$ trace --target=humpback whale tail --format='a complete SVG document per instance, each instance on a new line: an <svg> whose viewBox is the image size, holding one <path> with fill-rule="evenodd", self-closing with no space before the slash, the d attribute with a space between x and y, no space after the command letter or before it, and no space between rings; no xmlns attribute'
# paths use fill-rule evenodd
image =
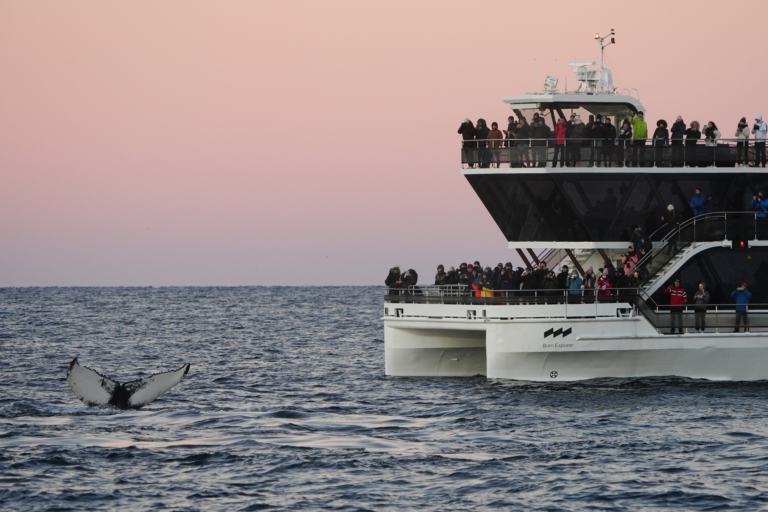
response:
<svg viewBox="0 0 768 512"><path fill-rule="evenodd" d="M90 407L99 406L103 407L109 406L121 409L139 409L168 391L183 380L190 368L189 363L176 370L155 374L149 377L121 384L89 368L80 365L76 357L69 365L67 372L67 381L74 394L85 404Z"/></svg>

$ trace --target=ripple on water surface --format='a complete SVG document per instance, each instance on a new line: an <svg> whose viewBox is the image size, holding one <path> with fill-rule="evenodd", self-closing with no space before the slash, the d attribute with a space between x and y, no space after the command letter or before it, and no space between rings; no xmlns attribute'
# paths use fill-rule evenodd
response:
<svg viewBox="0 0 768 512"><path fill-rule="evenodd" d="M765 383L713 383L680 379L605 380L566 384L487 381L481 377L463 379L389 378L383 372L382 304L379 288L68 288L0 290L0 426L0 503L21 510L145 509L254 510L270 509L401 510L491 509L496 508L561 510L608 509L754 510L768 508L768 429L765 416L768 387ZM68 362L77 355L82 363L123 381L192 362L192 369L182 384L143 410L123 412L85 408L68 389L65 376Z"/></svg>

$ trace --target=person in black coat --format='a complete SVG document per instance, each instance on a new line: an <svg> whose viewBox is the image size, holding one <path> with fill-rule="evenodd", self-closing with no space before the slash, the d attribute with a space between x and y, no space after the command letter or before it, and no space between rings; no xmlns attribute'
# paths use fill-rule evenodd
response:
<svg viewBox="0 0 768 512"><path fill-rule="evenodd" d="M676 167L681 167L683 164L683 155L682 151L683 141L686 130L686 125L681 116L678 115L676 120L671 129L671 140L673 164Z"/></svg>
<svg viewBox="0 0 768 512"><path fill-rule="evenodd" d="M569 276L568 266L564 265L561 270L561 271L557 276L557 280L559 289L566 289Z"/></svg>
<svg viewBox="0 0 768 512"><path fill-rule="evenodd" d="M461 125L458 131L458 133L462 135L463 140L462 147L462 154L470 169L474 166L476 144L475 139L477 131L471 121L467 117Z"/></svg>
<svg viewBox="0 0 768 512"><path fill-rule="evenodd" d="M576 116L574 122L574 126L572 130L572 137L573 141L571 142L573 153L573 157L574 165L582 166L581 162L583 157L582 148L587 147L590 145L588 138L588 130L586 125L581 120L579 116Z"/></svg>
<svg viewBox="0 0 768 512"><path fill-rule="evenodd" d="M551 131L542 118L539 117L534 120L534 124L530 129L531 144L533 153L534 167L546 167L546 153L547 139L549 138Z"/></svg>
<svg viewBox="0 0 768 512"><path fill-rule="evenodd" d="M632 141L633 137L632 132L632 127L628 119L625 119L622 123L618 136L619 141L618 143L617 158L620 167L626 166L627 155L626 150L632 146Z"/></svg>
<svg viewBox="0 0 768 512"><path fill-rule="evenodd" d="M405 287L416 286L418 279L418 275L416 271L412 269L408 269L402 276L402 282L404 283Z"/></svg>
<svg viewBox="0 0 768 512"><path fill-rule="evenodd" d="M602 159L604 167L612 167L613 156L617 134L616 127L612 124L610 116L606 116L605 121L603 124L603 138Z"/></svg>
<svg viewBox="0 0 768 512"><path fill-rule="evenodd" d="M594 166L596 154L597 155L598 165L600 167L600 153L602 152L603 134L603 125L601 115L594 116L590 115L589 118L589 124L587 125L588 137L590 140L591 145L589 167Z"/></svg>
<svg viewBox="0 0 768 512"><path fill-rule="evenodd" d="M695 120L692 121L690 127L685 132L685 148L684 159L685 159L684 166L697 166L696 149L695 147L702 135L699 122Z"/></svg>
<svg viewBox="0 0 768 512"><path fill-rule="evenodd" d="M490 129L488 128L484 119L480 118L477 122L477 127L476 140L478 149L479 165L482 168L486 168L490 166L490 153L486 150L487 144L487 139Z"/></svg>
<svg viewBox="0 0 768 512"><path fill-rule="evenodd" d="M663 148L667 147L669 143L669 131L667 128L667 124L665 120L662 119L657 122L657 127L653 135L653 145L655 148L655 167L663 167L663 162L662 158L663 154Z"/></svg>
<svg viewBox="0 0 768 512"><path fill-rule="evenodd" d="M396 266L390 269L387 277L385 280L385 285L390 288L402 288L404 287L403 283L401 279L401 273L399 267Z"/></svg>
<svg viewBox="0 0 768 512"><path fill-rule="evenodd" d="M531 129L524 117L521 117L519 123L519 128L515 137L516 139L515 158L513 159L517 164L518 167L525 167L529 162L529 146L531 133Z"/></svg>

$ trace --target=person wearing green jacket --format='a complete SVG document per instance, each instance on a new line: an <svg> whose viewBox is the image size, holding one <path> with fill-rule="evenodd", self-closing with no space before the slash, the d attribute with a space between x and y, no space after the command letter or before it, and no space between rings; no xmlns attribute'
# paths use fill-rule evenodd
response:
<svg viewBox="0 0 768 512"><path fill-rule="evenodd" d="M582 298L583 280L579 277L579 273L576 269L572 270L568 280L566 286L568 290L568 303L580 303Z"/></svg>
<svg viewBox="0 0 768 512"><path fill-rule="evenodd" d="M633 156L633 166L638 168L638 158L640 158L640 166L645 166L645 157L640 153L644 153L644 147L646 144L646 140L648 137L648 131L643 112L638 112L636 117L633 112L630 116L630 122L632 126L633 135L634 139L633 143L634 147Z"/></svg>

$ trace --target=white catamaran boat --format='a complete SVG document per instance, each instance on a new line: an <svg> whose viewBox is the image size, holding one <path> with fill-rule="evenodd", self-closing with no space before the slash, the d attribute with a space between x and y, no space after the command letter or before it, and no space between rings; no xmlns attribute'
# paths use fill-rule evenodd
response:
<svg viewBox="0 0 768 512"><path fill-rule="evenodd" d="M510 244L527 266L545 262L551 270L564 264L584 275L584 267L603 267L606 259L618 260L627 248L633 228L641 225L654 243L636 266L642 270L641 287L600 296L585 289L576 298L561 290L499 290L481 293L462 286L417 286L386 290L384 309L386 373L393 376L473 376L534 381L569 381L595 378L669 376L738 381L768 379L768 219L753 210L750 203L760 190L768 192L768 173L765 168L736 166L745 156L754 163L754 148L730 140L660 148L641 142L610 141L598 147L593 140L566 139L568 167L553 165L554 140L513 141L500 148L487 148L483 141L462 149L462 172ZM557 91L557 78L547 77L544 91L502 98L520 118L536 112L555 125L555 116L567 119L564 110L613 117L616 128L632 114L644 111L637 90L616 91L610 70L587 68L595 62L575 62L577 89ZM683 334L670 334L670 303L664 289L678 278L690 297L683 311ZM745 281L751 293L747 332L734 332L737 305L731 294ZM690 298L703 281L710 295L704 332L694 332L694 308ZM707 213L695 216L689 204L696 188L713 197ZM662 217L671 204L685 220L665 225ZM594 165L595 153L606 154L610 167ZM598 39L601 51L614 40L610 35ZM652 134L656 121L647 121Z"/></svg>

